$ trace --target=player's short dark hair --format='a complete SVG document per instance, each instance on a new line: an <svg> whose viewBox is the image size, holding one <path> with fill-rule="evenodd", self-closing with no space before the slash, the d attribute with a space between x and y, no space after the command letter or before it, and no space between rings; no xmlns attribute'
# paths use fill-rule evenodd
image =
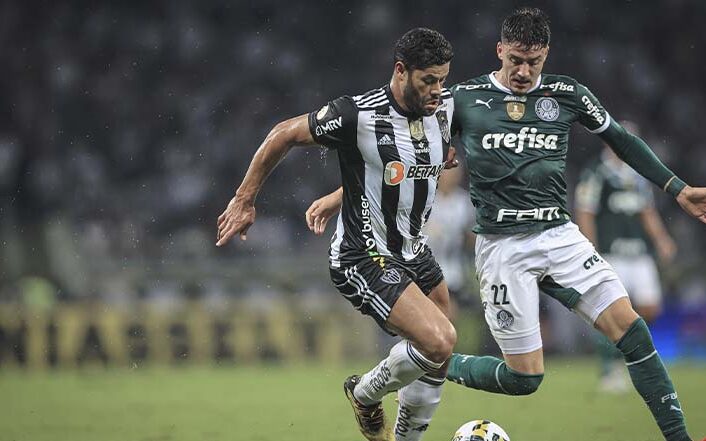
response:
<svg viewBox="0 0 706 441"><path fill-rule="evenodd" d="M442 34L434 30L426 28L414 28L403 35L396 43L394 53L394 62L401 61L407 69L411 70L420 69L425 69L431 66L444 64L451 61L454 55L453 50L451 45Z"/></svg>
<svg viewBox="0 0 706 441"><path fill-rule="evenodd" d="M548 15L538 8L523 7L516 10L503 21L501 33L501 42L508 44L518 43L526 49L540 47L548 47L550 40L550 21Z"/></svg>

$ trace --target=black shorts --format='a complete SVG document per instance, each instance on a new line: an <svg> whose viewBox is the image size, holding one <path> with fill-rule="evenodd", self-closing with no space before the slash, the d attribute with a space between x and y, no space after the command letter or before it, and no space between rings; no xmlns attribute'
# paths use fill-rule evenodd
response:
<svg viewBox="0 0 706 441"><path fill-rule="evenodd" d="M359 311L374 318L378 324L387 332L394 335L385 325L393 306L410 283L414 282L425 295L429 295L433 288L440 284L443 279L443 274L429 248L425 247L424 251L411 261L403 261L387 257L381 262L380 258L373 259L369 256L364 256L338 268L330 267L330 273L333 283L345 298Z"/></svg>

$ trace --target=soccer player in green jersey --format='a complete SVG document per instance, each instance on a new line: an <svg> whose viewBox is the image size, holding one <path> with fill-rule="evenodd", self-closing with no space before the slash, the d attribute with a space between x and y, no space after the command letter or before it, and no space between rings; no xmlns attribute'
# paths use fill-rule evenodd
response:
<svg viewBox="0 0 706 441"><path fill-rule="evenodd" d="M612 267L596 251L571 220L566 205L565 165L570 127L575 121L601 137L623 160L640 174L673 196L687 213L706 223L706 188L691 188L664 166L641 139L629 133L613 119L589 90L570 76L541 73L549 51L550 31L548 18L540 9L524 8L516 11L503 22L497 54L502 63L500 70L471 79L452 88L455 105L453 127L465 145L470 182L470 195L476 210L476 264L486 321L505 359L454 354L449 363L447 378L472 388L509 395L527 395L536 391L544 378L544 364L539 322L539 290L553 297L587 321L614 342L623 355L633 383L652 413L665 439L672 441L690 440L676 391L656 350L644 320L633 310L626 291ZM313 232L320 232L333 205L327 195L325 201L317 200L307 213L307 220Z"/></svg>
<svg viewBox="0 0 706 441"><path fill-rule="evenodd" d="M677 249L654 205L654 198L651 184L620 159L611 148L606 145L598 160L593 161L583 172L576 189L575 200L575 218L581 232L595 245L597 250L613 267L630 296L630 300L638 314L649 324L658 316L661 310L662 296L659 275L653 254L664 264L671 263ZM621 354L613 344L600 334L597 346L601 361L600 390L610 393L625 392L629 387ZM639 137L639 127L632 121L620 121L621 125Z"/></svg>

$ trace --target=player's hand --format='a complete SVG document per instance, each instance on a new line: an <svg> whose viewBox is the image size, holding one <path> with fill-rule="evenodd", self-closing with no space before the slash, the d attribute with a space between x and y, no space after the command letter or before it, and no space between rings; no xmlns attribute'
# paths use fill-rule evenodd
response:
<svg viewBox="0 0 706 441"><path fill-rule="evenodd" d="M334 192L314 201L305 213L306 220L308 228L317 235L323 234L328 221L340 211L342 200L342 194L339 190Z"/></svg>
<svg viewBox="0 0 706 441"><path fill-rule="evenodd" d="M706 224L706 187L694 187L686 186L677 196L676 200L682 208L685 211L702 222Z"/></svg>
<svg viewBox="0 0 706 441"><path fill-rule="evenodd" d="M456 157L456 149L452 146L450 146L448 151L446 160L444 164L444 169L451 169L457 167L459 164L458 160L454 157Z"/></svg>
<svg viewBox="0 0 706 441"><path fill-rule="evenodd" d="M241 240L246 240L246 236L248 228L255 222L256 211L253 203L236 196L232 198L224 212L218 218L217 225L218 229L216 246L221 246L225 244L236 234L240 235Z"/></svg>

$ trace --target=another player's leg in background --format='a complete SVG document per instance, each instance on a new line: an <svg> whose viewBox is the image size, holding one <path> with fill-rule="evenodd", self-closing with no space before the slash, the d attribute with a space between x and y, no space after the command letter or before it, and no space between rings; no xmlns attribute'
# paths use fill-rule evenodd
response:
<svg viewBox="0 0 706 441"><path fill-rule="evenodd" d="M355 404L370 408L378 406L387 393L399 390L425 375L433 375L440 369L449 357L456 341L456 333L453 326L443 313L430 299L425 296L416 284L410 283L393 306L386 324L388 328L404 338L393 347L388 356L370 371L364 374L351 388ZM351 379L346 383L350 386Z"/></svg>
<svg viewBox="0 0 706 441"><path fill-rule="evenodd" d="M594 331L594 336L597 353L599 357L600 368L599 375L599 384L598 388L602 392L618 394L627 392L630 386L625 372L623 355L611 341L602 333L598 331Z"/></svg>
<svg viewBox="0 0 706 441"><path fill-rule="evenodd" d="M625 369L624 357L622 353L616 346L614 342L610 341L606 335L599 331L595 331L596 349L600 359L600 379L599 388L602 392L613 393L623 393L629 390L630 386ZM661 309L658 304L649 304L640 306L634 305L634 308L637 314L642 317L648 326L659 316Z"/></svg>
<svg viewBox="0 0 706 441"><path fill-rule="evenodd" d="M691 440L687 433L684 415L675 389L658 353L653 344L650 332L645 322L633 309L628 299L624 296L613 303L599 315L595 323L596 328L605 334L610 340L614 342L624 357L634 386L649 408L663 435L667 441L687 441ZM608 289L608 283L604 283L604 289Z"/></svg>
<svg viewBox="0 0 706 441"><path fill-rule="evenodd" d="M634 309L640 317L644 319L648 326L660 315L662 296L660 282L657 269L651 257L647 256L642 256L631 259L610 255L604 257L614 268L629 295ZM600 360L600 376L599 388L602 392L613 393L621 393L626 392L631 388L622 352L601 332L596 329L596 347Z"/></svg>
<svg viewBox="0 0 706 441"><path fill-rule="evenodd" d="M396 441L419 441L423 436L441 400L442 389L445 379L447 364L444 364L439 370L433 373L427 373L398 391L398 411L394 429L394 433ZM428 298L449 318L450 302L447 284L443 281L431 291Z"/></svg>

